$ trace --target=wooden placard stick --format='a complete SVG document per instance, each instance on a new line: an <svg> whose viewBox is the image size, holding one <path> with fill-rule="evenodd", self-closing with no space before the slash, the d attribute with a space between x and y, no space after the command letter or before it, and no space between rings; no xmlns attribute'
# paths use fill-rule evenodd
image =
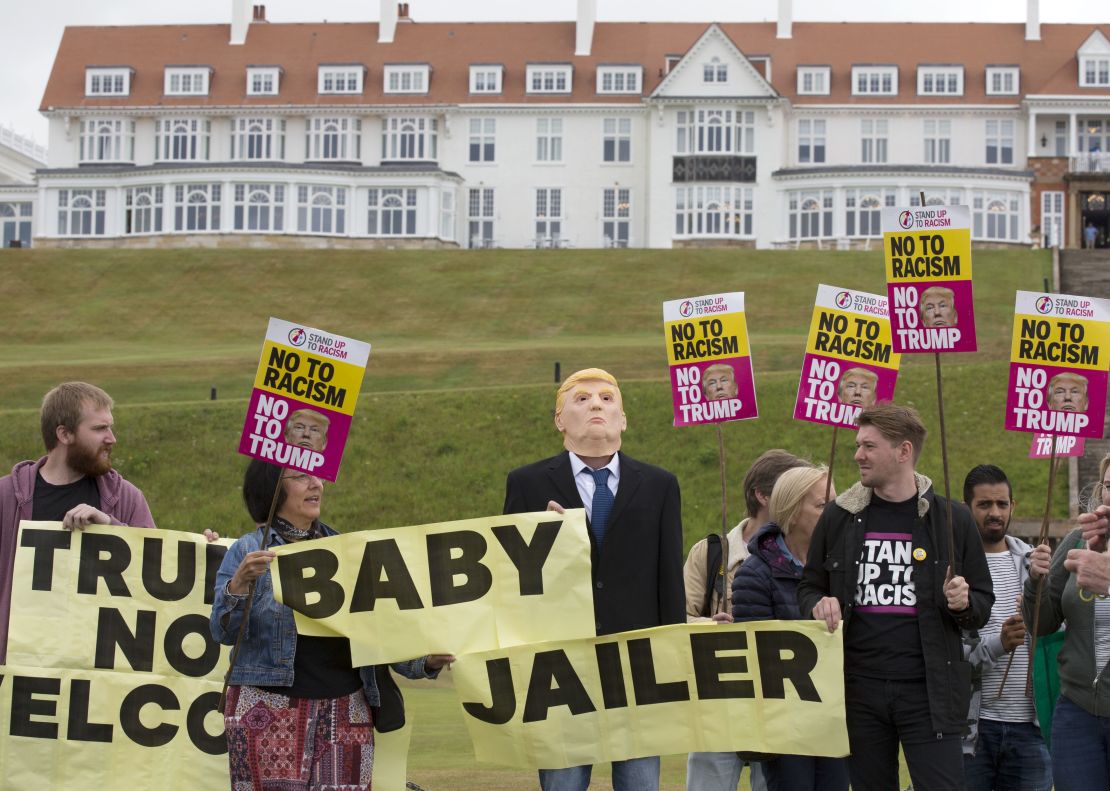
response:
<svg viewBox="0 0 1110 791"><path fill-rule="evenodd" d="M731 586L727 585L728 551L728 532L729 528L727 496L726 457L721 423L715 424L719 451L719 462L721 485L721 512L722 516L721 537L721 564L718 574L722 582L722 594L719 598L717 611L731 613Z"/></svg>
<svg viewBox="0 0 1110 791"><path fill-rule="evenodd" d="M833 426L831 445L825 491L825 502L828 502L831 492L833 476L833 467L835 459L836 451L838 426Z"/></svg>
<svg viewBox="0 0 1110 791"><path fill-rule="evenodd" d="M1040 606L1047 574L1039 578L1036 588L1034 607L1034 619L1029 652L1029 662L1027 670L1025 692L1027 697L1032 695L1032 672L1036 654L1037 634L1039 626ZM1045 508L1042 520L1041 530L1037 542L1037 547L1048 540L1050 512L1057 468L1056 452L1057 448L1057 436L1054 432L1051 436L1051 445L1050 468Z"/></svg>

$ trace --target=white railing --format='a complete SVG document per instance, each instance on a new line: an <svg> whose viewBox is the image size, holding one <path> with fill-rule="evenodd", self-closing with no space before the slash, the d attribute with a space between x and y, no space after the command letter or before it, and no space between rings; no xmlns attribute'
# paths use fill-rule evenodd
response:
<svg viewBox="0 0 1110 791"><path fill-rule="evenodd" d="M17 133L12 129L7 127L0 127L0 145L4 145L43 164L47 164L47 148Z"/></svg>
<svg viewBox="0 0 1110 791"><path fill-rule="evenodd" d="M1069 169L1072 172L1083 173L1110 173L1110 153L1100 153L1099 152L1082 154L1070 158Z"/></svg>

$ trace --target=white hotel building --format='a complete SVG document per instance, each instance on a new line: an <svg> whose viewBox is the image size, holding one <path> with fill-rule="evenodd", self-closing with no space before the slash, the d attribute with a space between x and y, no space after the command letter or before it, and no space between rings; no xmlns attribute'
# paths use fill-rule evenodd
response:
<svg viewBox="0 0 1110 791"><path fill-rule="evenodd" d="M598 23L597 0L579 0L576 21L545 23L415 22L406 3L381 0L381 23L270 24L262 7L231 0L231 24L66 28L40 108L49 121L48 165L36 171L34 243L41 246L495 246L499 247L868 246L879 236L879 207L926 201L968 204L978 243L1079 246L1088 222L1110 241L1110 26L1039 24L1037 0L1030 0L1025 24L817 23L792 21L790 0L780 0L777 23Z"/></svg>

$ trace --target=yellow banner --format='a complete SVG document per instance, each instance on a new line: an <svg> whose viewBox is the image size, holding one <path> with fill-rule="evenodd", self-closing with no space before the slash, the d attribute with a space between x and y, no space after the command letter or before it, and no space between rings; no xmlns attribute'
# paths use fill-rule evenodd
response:
<svg viewBox="0 0 1110 791"><path fill-rule="evenodd" d="M901 356L892 352L890 323L888 319L863 316L856 312L848 312L815 306L806 347L807 353L862 362L897 370Z"/></svg>
<svg viewBox="0 0 1110 791"><path fill-rule="evenodd" d="M1104 351L1110 347L1110 323L1096 320L1088 321L1042 316L1015 314L1011 350L1011 361L1015 363L1037 363L1043 365L1106 371L1108 364Z"/></svg>
<svg viewBox="0 0 1110 791"><path fill-rule="evenodd" d="M14 566L7 664L0 668L0 791L35 789L163 789L167 791L226 788L230 777L222 717L216 710L230 649L211 640L208 626L214 578L230 540L208 544L200 534L94 525L84 531L66 532L58 522L23 522L20 526ZM408 733L377 735L376 752L392 751L374 761L374 789L382 791L404 790Z"/></svg>
<svg viewBox="0 0 1110 791"><path fill-rule="evenodd" d="M365 367L331 359L302 350L295 349L267 340L264 344L260 363L253 387L269 392L290 397L330 410L338 411L349 415L354 413Z"/></svg>
<svg viewBox="0 0 1110 791"><path fill-rule="evenodd" d="M549 640L572 639L595 633L591 579L591 551L582 508L562 515L552 512L500 516L420 526L359 532L279 547L271 568L276 598L294 609L299 633L322 636L341 635L350 638L352 660L357 666L401 661L431 653L469 653Z"/></svg>
<svg viewBox="0 0 1110 791"><path fill-rule="evenodd" d="M669 365L686 362L705 361L750 355L744 312L732 312L713 317L701 317L664 322Z"/></svg>
<svg viewBox="0 0 1110 791"><path fill-rule="evenodd" d="M750 751L839 757L849 753L844 708L842 629L830 635L825 625L814 621L772 621L727 625L677 625L567 642L528 646L460 658L454 667L454 679L478 760L519 767L558 768L645 756L701 751Z"/></svg>
<svg viewBox="0 0 1110 791"><path fill-rule="evenodd" d="M884 257L887 283L904 282L934 282L972 279L970 230L966 227L949 230L916 230L888 232L884 233Z"/></svg>

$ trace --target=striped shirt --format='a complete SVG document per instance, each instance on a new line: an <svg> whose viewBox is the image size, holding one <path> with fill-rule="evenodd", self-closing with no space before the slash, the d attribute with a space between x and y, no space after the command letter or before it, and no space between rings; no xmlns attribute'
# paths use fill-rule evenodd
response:
<svg viewBox="0 0 1110 791"><path fill-rule="evenodd" d="M1009 655L1005 655L983 672L980 718L1008 722L1031 722L1034 718L1033 700L1025 695L1025 686L1028 663L1028 641L1015 649L1013 664L1010 668L1002 696L998 694L1009 660ZM986 555L994 589L995 601L988 623L978 631L984 641L998 637L1004 622L1018 611L1017 599L1021 594L1020 575L1016 564L1021 562L1020 558L1007 550Z"/></svg>

